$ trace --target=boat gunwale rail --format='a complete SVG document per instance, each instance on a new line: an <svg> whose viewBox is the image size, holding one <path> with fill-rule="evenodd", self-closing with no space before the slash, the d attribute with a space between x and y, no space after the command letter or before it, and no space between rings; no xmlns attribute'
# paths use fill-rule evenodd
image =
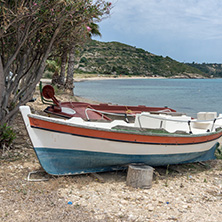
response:
<svg viewBox="0 0 222 222"><path fill-rule="evenodd" d="M132 132L121 130L117 130L113 128L113 127L109 129L105 128L97 127L93 126L83 125L78 123L68 122L67 120L63 120L55 118L51 118L44 116L43 116L36 114L28 114L28 117L41 120L43 121L47 121L53 123L70 126L78 127L88 129L101 131L116 132L129 134L129 133L133 134L149 136L156 136L156 135L160 136L164 136L183 137L188 137L192 136L193 137L206 136L206 134L217 134L218 132L219 131L211 132L200 133L196 134L197 133L190 135L192 134L184 134L172 133L170 132L165 134L163 133L159 134L161 133L146 132L142 130L137 132ZM104 123L106 124L105 121ZM37 126L36 128L38 128ZM40 127L39 129L41 129ZM139 127L138 129L140 129ZM221 130L222 132L222 129Z"/></svg>
<svg viewBox="0 0 222 222"><path fill-rule="evenodd" d="M162 120L176 122L183 122L188 123L189 129L190 129L190 133L192 133L191 128L190 122L191 123L203 123L212 122L211 132L213 131L214 125L216 121L217 120L222 119L222 117L218 117L213 119L207 120L191 120L193 119L189 120L182 120L174 119L170 119L163 117L158 116L154 116L154 114L140 113L142 114L138 115L138 120L140 128L143 129L143 127L142 127L140 118L143 116L152 118Z"/></svg>

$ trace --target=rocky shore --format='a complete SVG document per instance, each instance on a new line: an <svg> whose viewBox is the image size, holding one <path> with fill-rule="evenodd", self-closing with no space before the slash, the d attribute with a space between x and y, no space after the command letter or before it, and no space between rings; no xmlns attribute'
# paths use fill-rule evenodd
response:
<svg viewBox="0 0 222 222"><path fill-rule="evenodd" d="M0 221L95 221L142 221L152 221L163 222L167 221L192 222L217 222L221 221L222 215L222 160L216 160L199 163L176 165L155 168L155 172L151 189L137 189L126 186L126 171L121 171L102 173L99 174L99 178L91 175L65 176L58 177L49 175L43 172L33 150L22 120L19 114L14 123L14 128L16 132L17 136L13 149L0 151ZM47 105L42 105L38 92L33 96L38 99L33 103L29 104L36 113L41 113ZM82 101L82 98L72 97L66 94L62 94L57 96L60 100L67 101ZM27 181L28 172L37 171L37 173L32 175L32 178L39 178L47 179L46 181L32 182Z"/></svg>

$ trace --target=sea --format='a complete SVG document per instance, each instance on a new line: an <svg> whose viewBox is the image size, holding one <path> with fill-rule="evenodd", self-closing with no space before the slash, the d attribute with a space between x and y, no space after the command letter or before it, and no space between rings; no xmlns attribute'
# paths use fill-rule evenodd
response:
<svg viewBox="0 0 222 222"><path fill-rule="evenodd" d="M86 98L103 103L109 103L123 105L142 105L158 107L162 107L166 106L174 109L179 112L185 113L189 115L196 116L196 112L213 112L222 113L222 79L109 79L107 80L98 80L75 82L74 95Z"/></svg>

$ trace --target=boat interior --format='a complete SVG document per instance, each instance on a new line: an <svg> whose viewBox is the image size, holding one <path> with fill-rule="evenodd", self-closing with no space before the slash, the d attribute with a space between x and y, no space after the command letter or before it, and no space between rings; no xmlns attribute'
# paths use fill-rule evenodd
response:
<svg viewBox="0 0 222 222"><path fill-rule="evenodd" d="M196 119L181 113L177 113L149 112L143 112L139 114L136 114L133 123L126 120L121 120L117 119L110 121L106 121L90 120L91 119L85 120L79 117L70 118L67 122L73 123L85 126L92 127L107 129L129 131L137 131L158 130L162 130L163 133L168 133L191 134L200 134L208 132L213 132L222 126L222 113L217 117L217 112L199 112Z"/></svg>

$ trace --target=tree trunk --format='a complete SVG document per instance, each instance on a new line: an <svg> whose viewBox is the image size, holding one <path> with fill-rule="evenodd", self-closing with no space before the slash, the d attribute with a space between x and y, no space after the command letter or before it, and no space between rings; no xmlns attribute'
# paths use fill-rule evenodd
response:
<svg viewBox="0 0 222 222"><path fill-rule="evenodd" d="M9 122L13 119L18 112L19 106L24 104L28 102L30 100L35 89L37 84L40 80L44 71L46 65L46 61L49 56L51 49L56 37L58 34L62 25L63 24L59 24L59 25L54 32L54 33L44 53L41 57L33 70L24 74L24 73L20 75L16 75L14 79L9 81L11 85L10 87L6 89L6 87L1 88L0 92L3 96L0 101L1 101L0 106L0 122L1 124ZM2 78L2 74L4 78L4 70L2 73L1 68L2 64L0 61L0 84L2 84L1 80ZM19 84L19 91L15 91L15 88L16 90ZM3 78L3 83L4 85L5 81ZM22 86L21 82L25 83Z"/></svg>
<svg viewBox="0 0 222 222"><path fill-rule="evenodd" d="M3 67L1 57L0 55L0 105L3 97L3 94L5 85L5 81Z"/></svg>
<svg viewBox="0 0 222 222"><path fill-rule="evenodd" d="M59 86L60 85L59 82L59 75L57 71L53 74L51 82L52 86L53 85Z"/></svg>
<svg viewBox="0 0 222 222"><path fill-rule="evenodd" d="M73 94L74 83L73 76L74 72L75 52L75 46L73 45L69 53L68 68L67 72L67 76L65 86L66 89L70 90L73 95L74 93Z"/></svg>
<svg viewBox="0 0 222 222"><path fill-rule="evenodd" d="M61 61L61 66L60 73L59 77L58 82L59 85L64 86L65 82L65 73L66 69L67 57L67 51L66 51L62 54Z"/></svg>
<svg viewBox="0 0 222 222"><path fill-rule="evenodd" d="M3 95L5 91L5 81L3 67L1 56L0 57L0 104L2 107L2 103L4 96L5 95ZM2 124L1 120L2 120L4 110L2 109L0 109L0 125Z"/></svg>

